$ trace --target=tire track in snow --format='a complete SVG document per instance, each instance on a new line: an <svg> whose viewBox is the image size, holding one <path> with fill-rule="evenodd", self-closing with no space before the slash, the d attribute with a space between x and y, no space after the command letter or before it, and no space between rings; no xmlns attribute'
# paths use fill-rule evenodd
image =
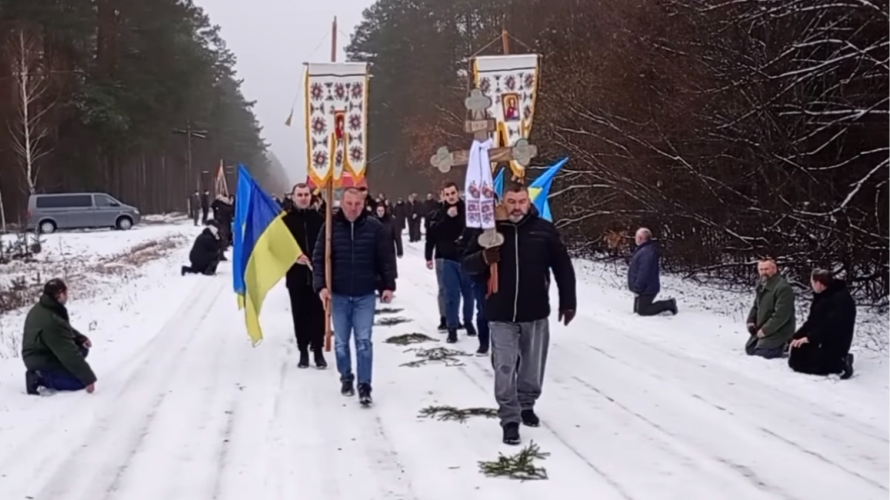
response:
<svg viewBox="0 0 890 500"><path fill-rule="evenodd" d="M43 500L74 497L89 500L104 497L113 492L145 438L159 407L167 394L164 390L172 377L177 360L195 338L196 330L211 310L223 288L222 282L216 282L211 293L205 293L194 303L186 302L158 333L154 348L145 353L145 359L132 374L105 415L97 420L87 434L79 451L73 451L52 473L36 476L47 478L36 497ZM146 401L145 394L154 395Z"/></svg>

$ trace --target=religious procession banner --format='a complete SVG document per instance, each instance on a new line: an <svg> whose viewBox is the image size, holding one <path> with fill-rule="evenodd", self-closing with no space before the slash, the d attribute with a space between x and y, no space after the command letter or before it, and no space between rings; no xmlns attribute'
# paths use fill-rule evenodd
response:
<svg viewBox="0 0 890 500"><path fill-rule="evenodd" d="M513 147L519 139L528 139L531 131L535 108L539 70L539 55L535 54L478 56L473 59L473 73L475 86L492 100L487 112L488 116L496 121L496 130L493 135L494 147ZM524 167L515 161L510 161L510 167L516 177L524 178Z"/></svg>
<svg viewBox="0 0 890 500"><path fill-rule="evenodd" d="M367 63L345 63L310 63L306 65L305 92L307 169L310 178L315 185L323 186L331 179L337 187L345 170L357 181L365 176L367 161L367 120L368 70Z"/></svg>

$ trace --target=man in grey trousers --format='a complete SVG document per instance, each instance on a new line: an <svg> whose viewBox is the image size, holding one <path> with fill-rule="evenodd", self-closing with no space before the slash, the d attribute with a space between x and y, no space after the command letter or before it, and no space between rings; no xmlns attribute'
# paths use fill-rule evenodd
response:
<svg viewBox="0 0 890 500"><path fill-rule="evenodd" d="M533 409L542 391L542 385L549 343L549 285L551 269L559 291L558 319L568 325L574 317L576 309L576 281L572 262L553 224L540 217L530 201L527 189L520 185L513 185L505 192L503 201L508 213L507 220L497 222L497 230L505 236L505 242L501 247L482 249L476 240L470 242L464 260L464 270L480 279L489 276L491 265L498 265L498 292L490 295L486 300L485 311L490 328L492 359L495 376L495 397L499 407L498 413L503 431L503 443L520 444L519 425L537 427L541 422Z"/></svg>

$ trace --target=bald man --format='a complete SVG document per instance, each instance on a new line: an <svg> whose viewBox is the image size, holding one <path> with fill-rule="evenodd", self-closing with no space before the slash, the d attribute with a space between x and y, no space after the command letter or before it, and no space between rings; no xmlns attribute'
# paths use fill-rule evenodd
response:
<svg viewBox="0 0 890 500"><path fill-rule="evenodd" d="M675 299L656 301L654 300L660 291L660 285L659 250L652 240L652 235L650 230L646 228L639 228L636 233L635 239L636 247L633 254L628 273L628 288L635 294L634 307L634 313L643 316L652 316L667 311L677 315L677 307Z"/></svg>

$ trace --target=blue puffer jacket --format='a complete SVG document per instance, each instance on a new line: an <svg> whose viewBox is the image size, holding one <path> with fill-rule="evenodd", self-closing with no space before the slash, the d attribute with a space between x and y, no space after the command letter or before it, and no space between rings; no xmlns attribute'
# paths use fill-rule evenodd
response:
<svg viewBox="0 0 890 500"><path fill-rule="evenodd" d="M341 211L333 216L331 261L332 265L332 294L356 297L375 293L379 283L383 283L383 289L394 291L396 278L395 251L391 235L386 232L383 225L377 220L368 216L365 211L353 222L349 222ZM321 228L312 257L314 289L318 292L325 287L325 227Z"/></svg>
<svg viewBox="0 0 890 500"><path fill-rule="evenodd" d="M659 254L657 246L651 241L647 241L636 247L633 253L628 273L628 287L631 292L641 295L657 295L660 291L660 283Z"/></svg>

